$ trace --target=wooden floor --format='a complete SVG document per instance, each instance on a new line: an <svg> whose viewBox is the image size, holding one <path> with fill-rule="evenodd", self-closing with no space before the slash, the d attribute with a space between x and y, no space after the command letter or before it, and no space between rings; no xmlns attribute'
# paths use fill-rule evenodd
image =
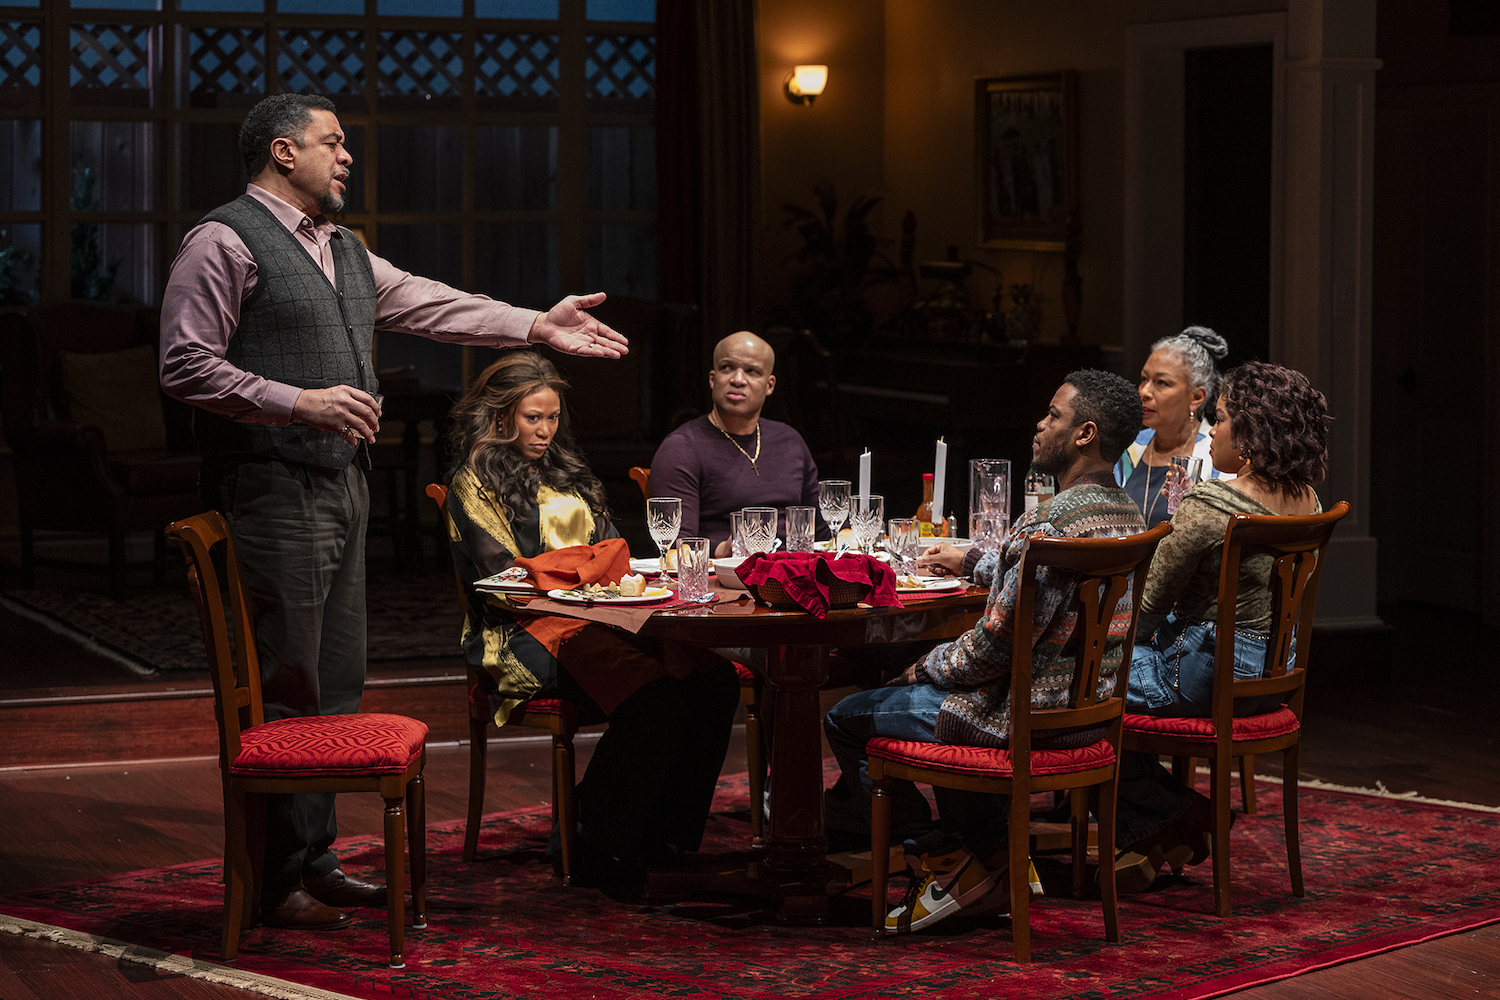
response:
<svg viewBox="0 0 1500 1000"><path fill-rule="evenodd" d="M215 739L203 700L206 675L138 678L111 660L81 651L42 626L0 609L0 762L0 891L36 887L218 856L223 847ZM1494 636L1460 615L1417 606L1386 609L1392 630L1382 637L1318 637L1303 748L1303 777L1500 806L1496 712L1500 678L1492 669ZM1244 997L1397 998L1500 997L1500 924L1244 991ZM0 933L0 999L59 1000L81 996L243 998L240 991L61 946ZM434 731L427 772L428 816L434 822L463 816L467 768L459 661L441 660L374 670L368 700L424 718ZM492 740L489 811L547 803L549 762L544 739ZM341 833L379 833L379 798L351 795L340 798ZM742 732L737 731L725 772L744 769ZM593 745L586 737L580 740L580 769ZM1278 773L1278 761L1262 760L1262 773Z"/></svg>

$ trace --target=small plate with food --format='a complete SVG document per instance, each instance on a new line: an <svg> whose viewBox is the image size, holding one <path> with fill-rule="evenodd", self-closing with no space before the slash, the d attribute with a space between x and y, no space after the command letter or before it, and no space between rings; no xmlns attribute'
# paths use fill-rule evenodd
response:
<svg viewBox="0 0 1500 1000"><path fill-rule="evenodd" d="M653 603L672 598L674 592L669 588L649 586L641 575L628 575L617 584L590 584L574 589L556 589L548 591L547 597L568 603L591 604L640 604Z"/></svg>
<svg viewBox="0 0 1500 1000"><path fill-rule="evenodd" d="M896 576L896 590L898 594L907 593L926 593L950 591L961 589L967 586L962 579L955 577L933 577L906 574Z"/></svg>

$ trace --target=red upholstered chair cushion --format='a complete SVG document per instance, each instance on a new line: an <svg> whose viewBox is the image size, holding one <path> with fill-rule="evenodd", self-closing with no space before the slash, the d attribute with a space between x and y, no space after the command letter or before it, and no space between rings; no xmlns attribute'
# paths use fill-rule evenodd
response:
<svg viewBox="0 0 1500 1000"><path fill-rule="evenodd" d="M1213 739L1215 735L1212 719L1196 717L1160 717L1137 714L1125 714L1124 725L1127 730L1136 732ZM1232 736L1233 741L1247 741L1283 736L1297 731L1300 725L1296 716L1290 709L1283 707L1272 713L1233 719Z"/></svg>
<svg viewBox="0 0 1500 1000"><path fill-rule="evenodd" d="M731 661L734 667L741 687L754 687L758 680L756 674L746 665L737 661Z"/></svg>
<svg viewBox="0 0 1500 1000"><path fill-rule="evenodd" d="M370 713L289 718L266 723L242 731L240 752L230 766L230 774L241 777L348 777L403 773L423 752L428 731L426 724L405 716Z"/></svg>
<svg viewBox="0 0 1500 1000"><path fill-rule="evenodd" d="M1013 774L1010 750L960 746L877 737L867 742L867 756L956 775L983 777L1007 777ZM1090 770L1111 765L1115 760L1114 749L1105 739L1088 746L1075 749L1047 750L1033 750L1030 757L1032 775L1060 774Z"/></svg>

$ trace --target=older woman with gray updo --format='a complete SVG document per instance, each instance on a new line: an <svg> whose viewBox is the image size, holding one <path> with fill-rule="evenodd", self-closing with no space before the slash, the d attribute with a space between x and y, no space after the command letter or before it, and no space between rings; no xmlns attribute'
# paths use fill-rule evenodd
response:
<svg viewBox="0 0 1500 1000"><path fill-rule="evenodd" d="M1219 374L1217 363L1229 354L1225 339L1207 327L1191 326L1179 333L1156 341L1139 377L1138 392L1143 408L1143 429L1116 464L1116 480L1140 507L1150 528L1170 517L1163 491L1173 456L1201 458L1203 478L1225 478L1225 474L1214 469L1209 455L1209 419L1217 397Z"/></svg>

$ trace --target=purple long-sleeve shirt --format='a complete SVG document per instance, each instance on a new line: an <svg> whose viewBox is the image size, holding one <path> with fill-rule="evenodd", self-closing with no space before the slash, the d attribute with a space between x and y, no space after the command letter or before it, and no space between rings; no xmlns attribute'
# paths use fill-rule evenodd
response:
<svg viewBox="0 0 1500 1000"><path fill-rule="evenodd" d="M241 305L257 285L257 267L241 237L228 225L209 221L189 231L172 266L163 299L160 341L160 372L163 389L170 395L234 420L283 426L289 423L300 389L247 372L225 359L228 345L238 327ZM369 253L377 293L376 327L441 341L503 348L523 346L538 313L415 276ZM324 216L312 217L253 183L245 190L284 224L332 282L335 275L330 239L344 238Z"/></svg>
<svg viewBox="0 0 1500 1000"><path fill-rule="evenodd" d="M761 447L758 476L747 457L704 415L677 427L659 446L652 461L650 483L653 496L682 498L683 504L680 537L697 536L710 538L710 548L729 538L729 514L748 506L773 506L779 509L778 534L785 535L785 507L795 505L817 506L818 469L801 435L786 423L760 418ZM756 434L734 436L734 440L750 455L756 454ZM827 537L827 529L816 513L819 537Z"/></svg>

